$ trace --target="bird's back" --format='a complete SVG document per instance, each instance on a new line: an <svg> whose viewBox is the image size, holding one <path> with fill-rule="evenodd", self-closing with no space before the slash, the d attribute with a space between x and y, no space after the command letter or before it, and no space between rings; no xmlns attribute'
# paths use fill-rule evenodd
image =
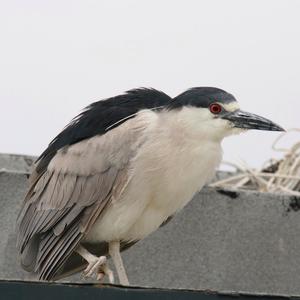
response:
<svg viewBox="0 0 300 300"><path fill-rule="evenodd" d="M117 185L124 180L124 170L132 157L134 156L144 129L144 124L126 128L127 121L135 118L137 112L143 109L158 109L168 104L171 98L161 92L150 89L131 90L127 94L94 103L75 119L53 140L37 161L30 180L31 184L19 215L18 222L18 247L20 252L22 265L26 270L37 273L39 279L49 280L57 277L63 268L67 260L73 253L76 247L105 208L110 201ZM124 128L123 123L125 127L121 133L117 130ZM83 260L79 260L79 265L83 264Z"/></svg>

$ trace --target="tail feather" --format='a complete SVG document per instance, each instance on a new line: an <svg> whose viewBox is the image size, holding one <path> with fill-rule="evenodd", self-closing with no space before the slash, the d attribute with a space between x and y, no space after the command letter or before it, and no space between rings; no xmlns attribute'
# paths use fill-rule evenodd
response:
<svg viewBox="0 0 300 300"><path fill-rule="evenodd" d="M23 269L29 272L34 272L36 264L39 248L39 244L40 238L39 240L39 235L36 235L28 242L23 251L21 254L21 265Z"/></svg>

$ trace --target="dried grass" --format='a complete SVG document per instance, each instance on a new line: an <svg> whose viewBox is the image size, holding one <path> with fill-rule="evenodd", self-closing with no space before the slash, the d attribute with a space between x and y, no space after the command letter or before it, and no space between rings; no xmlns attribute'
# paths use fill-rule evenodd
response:
<svg viewBox="0 0 300 300"><path fill-rule="evenodd" d="M276 147L278 146L279 141L289 133L292 132L300 132L300 129L291 129L281 135L273 142L272 149L275 151L284 153L284 157L279 160L271 159L259 170L254 170L244 165L239 165L231 163L225 163L237 169L237 173L235 175L213 183L209 186L236 189L245 189L256 190L262 192L283 193L298 196L300 196L300 142L295 143L290 149Z"/></svg>

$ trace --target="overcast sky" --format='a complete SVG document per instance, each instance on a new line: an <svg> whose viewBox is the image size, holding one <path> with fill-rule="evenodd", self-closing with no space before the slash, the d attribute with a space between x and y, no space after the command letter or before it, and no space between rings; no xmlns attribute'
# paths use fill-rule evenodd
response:
<svg viewBox="0 0 300 300"><path fill-rule="evenodd" d="M115 95L135 87L154 87L174 96L186 89L195 86L214 86L222 88L235 95L243 109L265 116L286 128L299 127L300 93L300 0L202 0L164 0L74 1L2 0L0 10L0 96L1 106L0 129L1 133L0 152L38 155L50 141L80 110L91 102ZM253 131L246 134L229 138L224 143L224 159L231 161L245 160L250 166L257 167L273 155L270 148L278 133Z"/></svg>

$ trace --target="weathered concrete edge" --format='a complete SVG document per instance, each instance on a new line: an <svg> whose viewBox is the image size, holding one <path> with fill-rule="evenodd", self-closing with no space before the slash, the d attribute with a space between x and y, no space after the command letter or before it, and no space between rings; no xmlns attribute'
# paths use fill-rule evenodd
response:
<svg viewBox="0 0 300 300"><path fill-rule="evenodd" d="M29 172L36 158L35 156L28 155L14 154L4 153L0 153L0 170L13 171L24 171Z"/></svg>

